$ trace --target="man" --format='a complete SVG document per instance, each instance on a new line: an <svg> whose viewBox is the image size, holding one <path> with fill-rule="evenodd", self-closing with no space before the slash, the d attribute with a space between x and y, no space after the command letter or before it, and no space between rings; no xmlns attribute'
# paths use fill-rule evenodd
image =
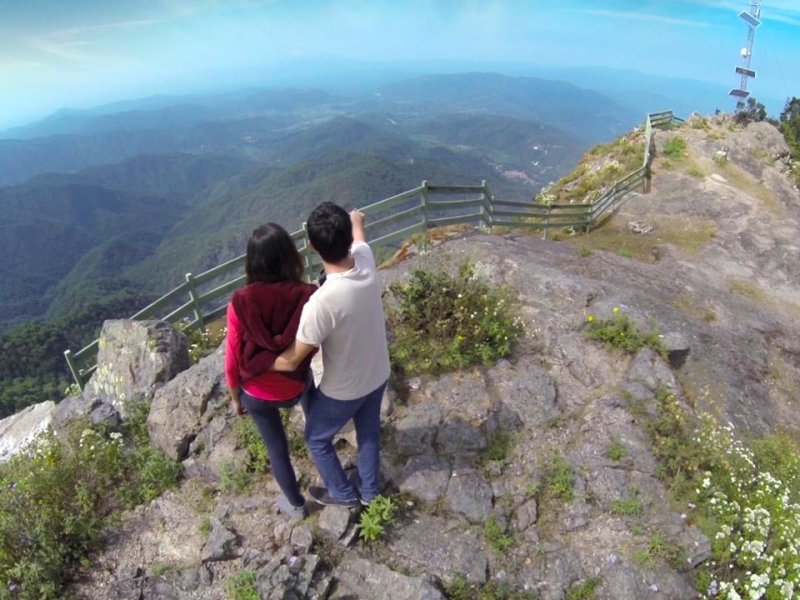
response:
<svg viewBox="0 0 800 600"><path fill-rule="evenodd" d="M311 246L322 258L326 277L324 285L313 294L303 310L295 342L276 360L274 369L291 372L314 348L321 347L324 370L319 387L311 393L306 416L306 442L326 488L312 486L309 490L310 497L322 505L334 504L355 507L360 502L366 506L379 492L380 438L380 407L390 368L380 284L375 259L366 241L362 212L355 210L349 214L336 204L326 201L313 210L306 225ZM333 438L350 419L354 421L358 447L358 472L361 482L360 490L347 478L333 446Z"/></svg>

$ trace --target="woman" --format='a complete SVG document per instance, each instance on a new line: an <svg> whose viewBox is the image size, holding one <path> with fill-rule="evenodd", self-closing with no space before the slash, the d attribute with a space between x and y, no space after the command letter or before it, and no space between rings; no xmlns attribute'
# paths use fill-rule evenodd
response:
<svg viewBox="0 0 800 600"><path fill-rule="evenodd" d="M279 409L292 407L300 401L310 376L310 356L294 372L282 373L271 370L275 359L294 339L304 304L317 288L302 281L303 265L300 255L287 232L278 224L268 223L255 229L248 240L246 258L246 285L235 292L227 310L227 334L225 360L225 373L234 412L239 415L248 414L254 419L266 447L273 473L282 491L277 500L278 509L292 519L305 517L305 500L300 491L289 453L288 444Z"/></svg>

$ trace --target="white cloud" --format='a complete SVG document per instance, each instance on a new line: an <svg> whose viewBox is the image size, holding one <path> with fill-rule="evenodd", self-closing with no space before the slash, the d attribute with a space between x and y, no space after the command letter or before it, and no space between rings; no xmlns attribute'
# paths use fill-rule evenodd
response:
<svg viewBox="0 0 800 600"><path fill-rule="evenodd" d="M52 31L49 35L54 36L75 36L87 33L108 31L122 29L135 29L150 26L160 22L155 19L137 19L135 20L130 20L89 25Z"/></svg>
<svg viewBox="0 0 800 600"><path fill-rule="evenodd" d="M800 26L800 13L795 13L799 15L798 17L793 17L786 14L777 13L773 14L769 13L765 14L762 11L762 20L767 21L774 21L796 26Z"/></svg>
<svg viewBox="0 0 800 600"><path fill-rule="evenodd" d="M775 21L795 25L800 25L800 3L796 0L770 0L761 4L761 18L765 21ZM685 0L691 4L695 4L712 8L724 10L729 10L738 14L744 10L749 12L750 8L749 3L743 1L725 0Z"/></svg>
<svg viewBox="0 0 800 600"><path fill-rule="evenodd" d="M706 28L712 27L712 25L702 21L683 19L647 13L594 9L584 9L573 11L584 14L629 20L635 20L662 24Z"/></svg>

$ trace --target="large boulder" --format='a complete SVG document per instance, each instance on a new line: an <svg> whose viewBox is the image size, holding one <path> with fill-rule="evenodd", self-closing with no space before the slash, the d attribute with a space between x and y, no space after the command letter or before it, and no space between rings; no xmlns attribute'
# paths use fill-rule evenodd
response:
<svg viewBox="0 0 800 600"><path fill-rule="evenodd" d="M393 600L397 598L402 598L408 600L439 600L445 598L442 594L431 582L424 578L416 578L394 571L382 564L353 556L346 556L337 567L335 574L338 583L332 599L346 600L352 598L370 598L374 600Z"/></svg>
<svg viewBox="0 0 800 600"><path fill-rule="evenodd" d="M48 401L29 406L19 412L4 419L0 420L0 462L5 461L22 451L40 434L51 424L51 416L55 406L54 401Z"/></svg>
<svg viewBox="0 0 800 600"><path fill-rule="evenodd" d="M112 404L95 397L85 397L81 395L65 397L55 407L51 416L51 425L56 434L64 440L68 438L73 423L86 423L94 425L103 425L113 429L120 425L120 417L118 411Z"/></svg>
<svg viewBox="0 0 800 600"><path fill-rule="evenodd" d="M99 342L97 369L87 384L83 394L87 398L97 399L110 404L123 415L127 402L150 401L157 390L190 365L188 339L168 323L163 321L136 321L124 319L106 321L103 325Z"/></svg>
<svg viewBox="0 0 800 600"><path fill-rule="evenodd" d="M183 460L187 456L191 443L213 418L214 407L224 406L223 365L224 357L221 349L202 359L195 367L180 374L167 384L156 391L152 401L147 423L151 441L157 447L174 460ZM225 418L219 421L224 429Z"/></svg>

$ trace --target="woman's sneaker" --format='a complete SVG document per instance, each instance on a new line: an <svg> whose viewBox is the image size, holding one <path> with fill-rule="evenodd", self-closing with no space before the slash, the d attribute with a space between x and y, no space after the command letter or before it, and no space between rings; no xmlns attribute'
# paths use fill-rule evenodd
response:
<svg viewBox="0 0 800 600"><path fill-rule="evenodd" d="M298 507L291 504L286 496L281 492L278 496L276 503L279 512L287 516L291 521L298 521L306 517L307 513L305 503L301 506Z"/></svg>

